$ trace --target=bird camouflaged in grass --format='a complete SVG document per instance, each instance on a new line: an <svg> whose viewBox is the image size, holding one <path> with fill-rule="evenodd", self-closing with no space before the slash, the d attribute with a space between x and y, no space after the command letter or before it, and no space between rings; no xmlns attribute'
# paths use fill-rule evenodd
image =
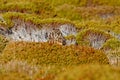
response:
<svg viewBox="0 0 120 80"><path fill-rule="evenodd" d="M0 24L5 24L6 26L6 22L2 16L0 14Z"/></svg>
<svg viewBox="0 0 120 80"><path fill-rule="evenodd" d="M52 44L55 43L56 43L60 45L66 45L66 40L63 36L60 30L59 29L53 28L51 32L49 33L48 38L49 39L48 42Z"/></svg>

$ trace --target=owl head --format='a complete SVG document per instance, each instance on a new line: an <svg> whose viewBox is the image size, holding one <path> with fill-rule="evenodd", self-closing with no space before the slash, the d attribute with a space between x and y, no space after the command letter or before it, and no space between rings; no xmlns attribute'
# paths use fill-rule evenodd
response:
<svg viewBox="0 0 120 80"><path fill-rule="evenodd" d="M0 16L0 23L2 24L6 24L6 21L2 18L4 17Z"/></svg>

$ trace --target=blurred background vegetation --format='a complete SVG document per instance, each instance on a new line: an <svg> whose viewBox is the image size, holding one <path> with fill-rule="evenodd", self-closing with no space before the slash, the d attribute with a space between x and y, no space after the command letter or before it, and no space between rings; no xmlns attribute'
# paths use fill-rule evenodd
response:
<svg viewBox="0 0 120 80"><path fill-rule="evenodd" d="M78 43L78 45L63 46L55 44L52 45L48 43L23 42L18 42L10 41L4 37L5 36L0 35L0 78L3 80L119 80L120 78L120 68L119 70L120 62L120 0L0 0L0 16L4 17L5 22L1 21L0 22L0 27L4 27L8 29L12 28L14 24L12 20L17 18L18 19L23 20L26 22L30 22L37 25L40 28L39 24L45 24L54 23L58 24L69 23L75 25L76 29L77 29L78 33L75 37ZM91 46L90 44L91 44L90 40L88 40L89 36L90 33L91 35L92 36L99 37L103 36L106 40L100 48L101 49L96 49Z"/></svg>

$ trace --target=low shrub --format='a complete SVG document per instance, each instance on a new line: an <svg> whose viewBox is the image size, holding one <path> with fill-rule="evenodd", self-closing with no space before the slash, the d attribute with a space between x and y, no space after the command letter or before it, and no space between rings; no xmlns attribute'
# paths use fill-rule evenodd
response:
<svg viewBox="0 0 120 80"><path fill-rule="evenodd" d="M84 30L79 33L78 32L77 39L77 40L79 44L83 44L87 45L84 43L88 43L86 44L93 47L93 48L100 49L107 40L111 38L111 36L110 35L98 30L92 29L86 29L88 30Z"/></svg>
<svg viewBox="0 0 120 80"><path fill-rule="evenodd" d="M32 42L34 43L26 42L10 42L6 47L3 52L1 56L0 57L2 63L3 63L13 60L20 60L27 61L27 62L32 64L47 65L73 65L82 64L93 63L108 64L108 60L105 54L102 52L98 50L95 50L92 48L84 46L73 46L75 45L67 46L63 46L55 44L41 43L36 43Z"/></svg>
<svg viewBox="0 0 120 80"><path fill-rule="evenodd" d="M109 39L103 46L104 51L105 50L109 49L110 50L114 50L120 47L120 41L118 39L112 38L113 39Z"/></svg>

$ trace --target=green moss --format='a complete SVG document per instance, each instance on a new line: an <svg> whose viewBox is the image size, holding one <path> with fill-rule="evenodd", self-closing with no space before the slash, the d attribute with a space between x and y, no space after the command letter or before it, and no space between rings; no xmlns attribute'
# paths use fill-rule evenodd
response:
<svg viewBox="0 0 120 80"><path fill-rule="evenodd" d="M89 8L84 6L91 6L99 4L99 2L104 3L107 5L109 3L107 3L103 1L98 1L94 0L96 1L82 0L83 1L77 0L71 0L73 1L65 0L67 1L61 0L58 1L52 0L53 1L49 0L45 0L41 1L37 0L38 1L32 0L33 1L28 0L24 1L16 0L18 1L1 1L0 4L1 4L0 11L3 12L16 12L32 14L36 14L43 19L50 18L64 18L72 20L80 21L84 19L88 19L87 20L91 19L95 19L99 17L101 16L99 15L114 14L112 15L116 14L115 15L120 13L118 7L114 8L114 6L105 6L103 3L103 6L100 6L96 8L92 7ZM110 1L111 4L114 4L118 1ZM106 1L109 2L108 0ZM19 5L18 3L19 1ZM100 5L102 5L101 3Z"/></svg>
<svg viewBox="0 0 120 80"><path fill-rule="evenodd" d="M24 11L28 12L32 11L32 7L34 11L35 5L30 2L19 2L19 4L14 2L15 3L10 3L2 4L0 8L0 10L5 11L14 11L12 10L17 11L24 12Z"/></svg>
<svg viewBox="0 0 120 80"><path fill-rule="evenodd" d="M118 58L120 57L120 41L117 39L113 38L109 40L104 44L104 45L102 49L105 51L109 51L107 52L106 52L109 58L110 57L117 57L115 58L119 57Z"/></svg>
<svg viewBox="0 0 120 80"><path fill-rule="evenodd" d="M68 35L70 36L66 36L65 39L69 40L74 39L76 39L76 36L74 35Z"/></svg>
<svg viewBox="0 0 120 80"><path fill-rule="evenodd" d="M70 23L68 24L73 24L73 22L68 19L60 18L54 18L42 19L38 16L33 14L29 14L14 12L8 12L4 14L3 15L4 19L6 20L7 26L5 26L9 28L13 27L14 23L13 22L14 19L18 19L23 21L26 22L30 22L36 25L38 25L37 27L41 27L39 25L42 24L49 24L53 23L60 24L65 24Z"/></svg>
<svg viewBox="0 0 120 80"><path fill-rule="evenodd" d="M111 35L105 33L105 32L92 28L90 29L85 29L78 33L76 38L78 43L78 44L85 45L90 45L90 41L87 39L91 37L89 35L93 36L97 35L95 36L101 36L99 37L104 36L105 39L110 39L111 37Z"/></svg>
<svg viewBox="0 0 120 80"><path fill-rule="evenodd" d="M107 48L114 50L120 47L120 41L118 39L113 38L111 39L110 39L104 44L103 48L106 49L104 48L109 49Z"/></svg>
<svg viewBox="0 0 120 80"><path fill-rule="evenodd" d="M11 1L9 2L10 1L6 2L8 1L1 3L0 11L1 10L3 12L9 12L7 11L17 12L26 13L30 13L31 15L31 13L35 14L33 13L38 14L46 14L46 16L50 16L47 14L54 12L54 10L52 6L51 7L50 3L43 1L31 1L28 0L24 1L17 1L19 2L15 1Z"/></svg>

